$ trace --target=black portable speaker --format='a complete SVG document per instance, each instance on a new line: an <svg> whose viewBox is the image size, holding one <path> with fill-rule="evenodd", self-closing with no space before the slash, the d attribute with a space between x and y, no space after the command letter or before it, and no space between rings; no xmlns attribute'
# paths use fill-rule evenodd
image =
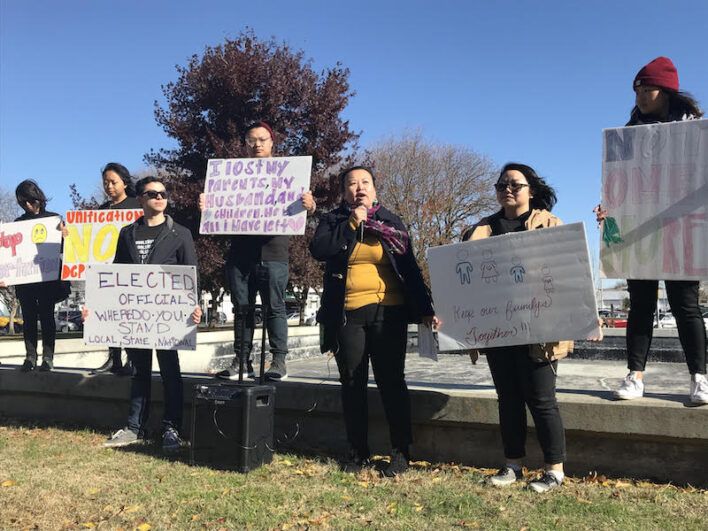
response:
<svg viewBox="0 0 708 531"><path fill-rule="evenodd" d="M215 383L195 386L193 401L190 458L191 464L202 465L218 468L235 470L246 473L272 460L275 395L275 390L273 386L250 383Z"/></svg>

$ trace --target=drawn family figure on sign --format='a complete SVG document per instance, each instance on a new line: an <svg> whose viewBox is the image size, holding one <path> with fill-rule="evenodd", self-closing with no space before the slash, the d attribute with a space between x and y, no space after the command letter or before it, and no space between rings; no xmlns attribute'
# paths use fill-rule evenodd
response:
<svg viewBox="0 0 708 531"><path fill-rule="evenodd" d="M492 250L485 250L483 253L484 260L481 264L481 278L487 283L493 282L496 283L498 278L499 274L497 270L497 266L496 261L492 259L493 255Z"/></svg>
<svg viewBox="0 0 708 531"><path fill-rule="evenodd" d="M543 282L544 290L549 297L551 293L554 292L553 281L553 277L551 276L550 269L547 265L543 265L541 269Z"/></svg>
<svg viewBox="0 0 708 531"><path fill-rule="evenodd" d="M468 261L469 255L468 251L463 249L457 253L457 257L459 261L456 266L456 272L459 276L460 281L461 285L471 284L472 273L474 269L473 268L472 264Z"/></svg>
<svg viewBox="0 0 708 531"><path fill-rule="evenodd" d="M510 270L510 274L513 278L515 283L524 283L524 276L526 272L525 268L521 264L521 260L517 257L512 257L513 266Z"/></svg>

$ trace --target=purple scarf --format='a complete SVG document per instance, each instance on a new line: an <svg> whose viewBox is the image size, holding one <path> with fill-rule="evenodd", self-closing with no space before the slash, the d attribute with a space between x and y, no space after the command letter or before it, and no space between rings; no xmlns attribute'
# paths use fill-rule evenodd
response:
<svg viewBox="0 0 708 531"><path fill-rule="evenodd" d="M407 231L397 229L388 222L374 219L375 214L382 207L377 202L372 207L367 210L367 219L364 225L364 233L372 235L388 245L389 248L394 254L401 255L405 254L408 249L409 243L409 235ZM350 213L352 209L350 205L343 203Z"/></svg>

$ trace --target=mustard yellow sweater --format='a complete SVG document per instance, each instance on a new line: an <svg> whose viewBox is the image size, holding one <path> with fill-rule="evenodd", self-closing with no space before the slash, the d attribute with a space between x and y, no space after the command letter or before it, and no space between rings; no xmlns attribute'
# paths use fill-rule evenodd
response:
<svg viewBox="0 0 708 531"><path fill-rule="evenodd" d="M374 236L366 235L363 242L357 242L350 257L348 267L345 294L345 310L350 311L371 304L378 304L387 306L402 305L405 301L402 286L379 240Z"/></svg>

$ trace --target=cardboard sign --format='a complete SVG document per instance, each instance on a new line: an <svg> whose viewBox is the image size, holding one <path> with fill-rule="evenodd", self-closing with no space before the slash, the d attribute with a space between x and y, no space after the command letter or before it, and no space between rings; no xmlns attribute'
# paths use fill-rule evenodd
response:
<svg viewBox="0 0 708 531"><path fill-rule="evenodd" d="M708 120L690 120L686 121L604 130L602 204L608 213L603 226L600 257L603 275L612 278L690 280L708 280Z"/></svg>
<svg viewBox="0 0 708 531"><path fill-rule="evenodd" d="M86 306L90 313L84 324L84 340L86 344L133 348L172 350L196 350L197 325L193 323L191 315L198 302L196 268L192 266L157 265L89 264L86 270Z"/></svg>
<svg viewBox="0 0 708 531"><path fill-rule="evenodd" d="M444 322L438 334L441 350L462 350L550 342L562 340L600 338L600 333L587 245L583 223L577 223L559 227L514 233L469 242L430 248L427 252L433 298L437 316Z"/></svg>
<svg viewBox="0 0 708 531"><path fill-rule="evenodd" d="M143 216L143 209L107 209L105 210L70 211L66 212L66 228L68 232L64 245L62 273L61 278L65 280L83 280L87 264L112 263L116 250L120 229Z"/></svg>
<svg viewBox="0 0 708 531"><path fill-rule="evenodd" d="M61 263L61 232L58 227L62 219L57 216L52 216L23 221L0 224L0 280L7 285L16 285L56 280L59 279Z"/></svg>
<svg viewBox="0 0 708 531"><path fill-rule="evenodd" d="M296 235L304 234L307 214L301 202L302 193L309 191L312 157L301 157L260 158L248 159L212 159L208 161L205 185L205 208L202 212L199 234Z"/></svg>

